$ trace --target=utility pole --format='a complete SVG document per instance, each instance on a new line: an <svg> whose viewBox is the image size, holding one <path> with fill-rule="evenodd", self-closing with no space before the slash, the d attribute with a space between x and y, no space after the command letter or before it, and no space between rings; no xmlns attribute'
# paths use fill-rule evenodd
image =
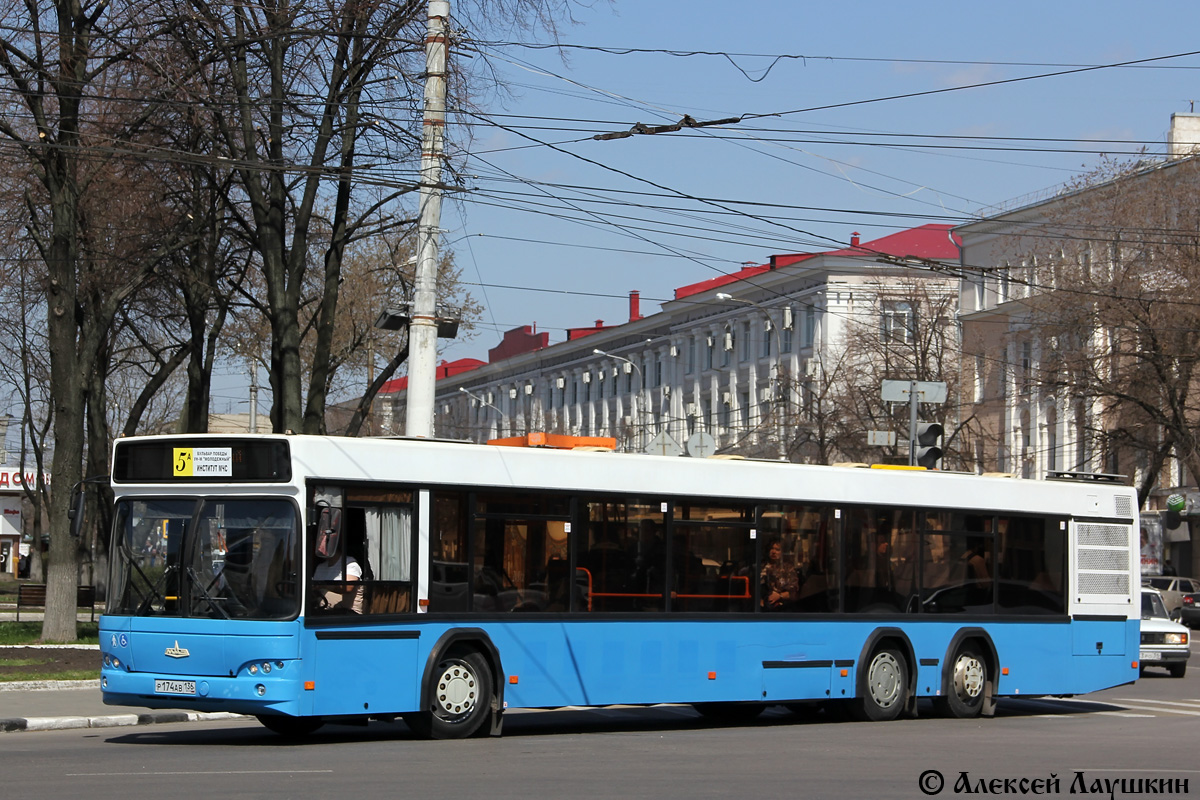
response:
<svg viewBox="0 0 1200 800"><path fill-rule="evenodd" d="M409 326L409 362L405 432L408 436L429 437L433 435L433 416L436 374L437 321L436 314L436 290L442 192L441 175L444 144L447 49L447 23L450 11L448 0L430 0L426 44L426 78L425 82L418 234L418 250L412 310Z"/></svg>
<svg viewBox="0 0 1200 800"><path fill-rule="evenodd" d="M257 365L252 359L250 362L250 383L249 414L248 433L257 433L257 415L258 393Z"/></svg>

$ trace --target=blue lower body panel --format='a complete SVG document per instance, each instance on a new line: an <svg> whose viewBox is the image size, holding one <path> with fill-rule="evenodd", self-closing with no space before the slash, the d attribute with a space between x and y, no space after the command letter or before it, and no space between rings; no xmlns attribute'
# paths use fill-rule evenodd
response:
<svg viewBox="0 0 1200 800"><path fill-rule="evenodd" d="M1138 620L1014 622L937 618L805 620L796 619L664 620L448 620L425 615L402 623L307 628L302 621L258 623L150 618L101 618L101 649L121 664L103 669L105 702L117 705L308 716L387 715L418 710L425 672L437 643L448 633L470 627L475 638L489 640L496 680L508 707L755 701L785 702L854 697L864 661L880 646L881 634L904 656L916 696L939 696L954 643L968 633L984 646L997 696L1081 694L1130 682L1137 678ZM194 695L175 695L160 690L181 688L154 683L166 679L196 682Z"/></svg>

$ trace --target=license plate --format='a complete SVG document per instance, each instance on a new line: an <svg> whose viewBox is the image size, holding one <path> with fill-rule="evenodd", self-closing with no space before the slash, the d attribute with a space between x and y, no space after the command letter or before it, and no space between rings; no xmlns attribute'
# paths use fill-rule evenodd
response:
<svg viewBox="0 0 1200 800"><path fill-rule="evenodd" d="M167 680L155 679L155 692L162 694L189 695L195 695L196 691L196 681Z"/></svg>
<svg viewBox="0 0 1200 800"><path fill-rule="evenodd" d="M1145 661L1150 661L1161 660L1162 654L1157 651L1140 651L1140 660Z"/></svg>

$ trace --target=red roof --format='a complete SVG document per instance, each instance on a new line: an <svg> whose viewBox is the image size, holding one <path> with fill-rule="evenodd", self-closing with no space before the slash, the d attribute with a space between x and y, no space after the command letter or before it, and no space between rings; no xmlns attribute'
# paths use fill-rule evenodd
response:
<svg viewBox="0 0 1200 800"><path fill-rule="evenodd" d="M464 358L450 362L442 362L436 367L435 380L439 380L479 368L486 365L486 362L471 358ZM405 391L407 387L408 376L387 381L381 388L379 394L390 394Z"/></svg>
<svg viewBox="0 0 1200 800"><path fill-rule="evenodd" d="M884 255L901 258L908 257L945 260L958 258L959 252L949 233L953 226L946 224L930 224L884 236L873 241L846 248L816 253L772 255L769 264L745 267L737 272L678 288L675 292L676 300L750 278L771 270L789 266L821 255L835 257L870 257Z"/></svg>

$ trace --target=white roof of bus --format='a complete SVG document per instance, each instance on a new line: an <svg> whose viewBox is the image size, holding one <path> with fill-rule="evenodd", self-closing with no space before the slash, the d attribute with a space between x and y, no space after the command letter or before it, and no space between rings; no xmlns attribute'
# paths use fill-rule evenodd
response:
<svg viewBox="0 0 1200 800"><path fill-rule="evenodd" d="M746 460L725 460L495 446L433 440L267 435L252 436L209 436L214 439L281 438L289 441L295 466L293 482L302 484L305 479L340 481L370 481L491 487L532 487L571 491L611 492L649 496L693 495L799 502L818 498L824 502L871 503L910 506L934 506L1129 518L1128 513L1116 514L1113 497L1125 496L1124 509L1137 508L1134 489L1114 483L1027 480L942 472L818 466ZM204 435L148 437L144 439L205 439Z"/></svg>

